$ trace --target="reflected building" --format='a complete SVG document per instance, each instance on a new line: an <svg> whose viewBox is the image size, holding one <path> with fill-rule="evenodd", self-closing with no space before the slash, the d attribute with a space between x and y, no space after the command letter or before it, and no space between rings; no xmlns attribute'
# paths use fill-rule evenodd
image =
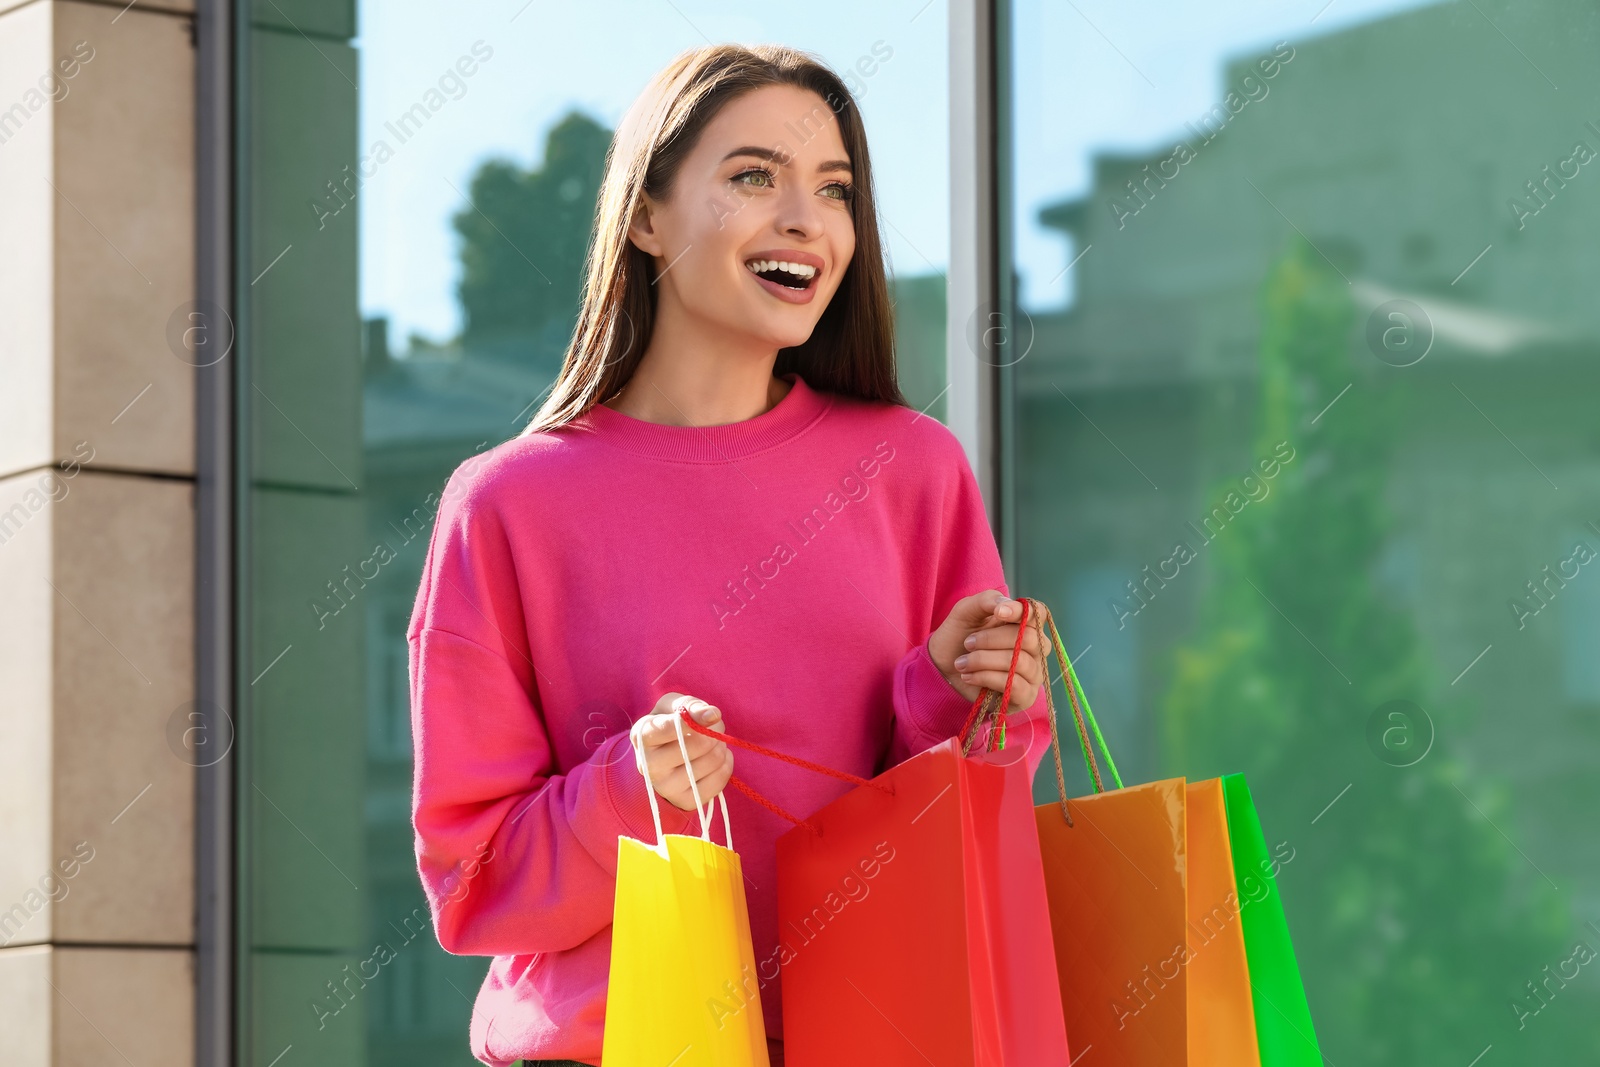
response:
<svg viewBox="0 0 1600 1067"><path fill-rule="evenodd" d="M1518 617L1506 604L1541 573L1521 561L1566 559L1575 537L1600 545L1578 501L1595 499L1600 433L1581 412L1600 379L1600 306L1582 296L1595 254L1587 236L1600 231L1600 197L1586 191L1587 166L1565 182L1554 170L1580 140L1600 154L1600 111L1593 128L1550 108L1551 88L1530 70L1507 67L1477 81L1479 99L1437 99L1420 92L1417 63L1458 61L1462 18L1449 6L1421 9L1297 44L1266 93L1219 127L1220 102L1147 155L1096 154L1090 190L1038 212L1038 224L1060 234L1069 259L1089 249L1073 269L1074 296L1067 310L1021 309L1034 345L1016 369L1025 436L1020 489L1032 541L1024 554L1030 580L1059 590L1085 634L1125 633L1136 611L1142 649L1168 645L1191 627L1200 583L1173 583L1163 611L1142 612L1126 587L1210 508L1213 486L1251 470L1265 271L1299 230L1346 280L1359 320L1350 340L1348 393L1326 415L1361 404L1363 390L1406 390L1407 432L1389 475L1397 541L1386 579L1407 603L1442 661L1463 664ZM1535 693L1523 681L1505 698L1591 712L1600 704L1600 583L1574 583L1560 591L1564 616L1539 634L1548 660ZM1366 335L1373 314L1397 301L1425 356L1374 352ZM1222 84L1243 85L1270 46L1229 61ZM1593 65L1572 63L1562 89L1582 95L1600 79ZM1125 688L1110 700L1132 714L1151 693ZM1526 119L1492 132L1467 118L1492 114ZM1159 678L1159 667L1136 652L1129 677ZM1126 724L1130 743L1153 746L1155 726ZM1462 572L1450 560L1480 558L1497 572ZM1194 158L1175 166L1173 146L1182 142ZM1473 403L1509 434L1515 445L1496 433ZM1519 221L1513 202L1538 212ZM1470 529L1451 520L1474 513Z"/></svg>
<svg viewBox="0 0 1600 1067"><path fill-rule="evenodd" d="M1371 906L1320 889L1367 876L1371 893L1398 904L1382 929L1438 981L1409 983L1387 1010L1347 999L1350 954L1378 949L1377 915L1359 945L1301 943L1314 1014L1347 1034L1322 1048L1363 1048L1366 1062L1406 1062L1407 1036L1466 1033L1438 1004L1447 975L1472 973L1473 995L1454 1010L1499 1029L1542 962L1532 945L1567 944L1600 907L1600 864L1584 814L1600 799L1591 759L1600 731L1600 570L1583 561L1600 550L1599 306L1590 298L1600 220L1600 130L1594 23L1554 6L1430 6L1297 42L1271 79L1258 66L1272 44L1236 54L1222 70L1222 92L1255 84L1235 115L1219 101L1146 153L1095 152L1088 189L1020 221L1059 233L1073 283L1066 308L1021 308L1015 320L1033 347L1016 368L1018 585L1057 605L1070 653L1085 648L1083 678L1129 781L1250 768L1287 835L1299 832L1347 782L1355 788L1317 829L1330 856L1285 873L1296 928L1325 923L1332 908ZM1207 669L1225 670L1228 635L1266 632L1294 657L1262 664L1261 682L1281 693L1324 693L1318 705L1289 705L1263 734L1191 692ZM1416 701L1432 716L1431 759L1402 774L1372 758L1362 728L1388 695ZM1320 528L1305 526L1257 467L1280 437L1305 458L1294 471L1321 487ZM1356 873L1374 838L1420 818L1450 828L1402 871ZM1283 277L1324 276L1323 304L1286 310L1338 324L1338 336L1284 333ZM1219 738L1186 738L1174 710L1200 707ZM1254 472L1263 495L1207 519ZM1540 1019L1550 1049L1576 1050L1577 1032ZM1340 617L1381 622L1384 634L1341 631ZM1572 990L1567 1025L1596 1004ZM1492 786L1515 804L1473 807ZM1501 30L1538 56L1520 58Z"/></svg>

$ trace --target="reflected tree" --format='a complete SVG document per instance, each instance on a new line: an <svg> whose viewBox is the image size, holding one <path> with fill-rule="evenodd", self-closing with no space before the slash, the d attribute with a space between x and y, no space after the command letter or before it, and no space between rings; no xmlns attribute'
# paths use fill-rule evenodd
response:
<svg viewBox="0 0 1600 1067"><path fill-rule="evenodd" d="M464 317L464 341L470 344L541 333L552 321L569 327L576 316L597 199L612 131L574 111L548 131L542 165L530 170L503 159L487 160L478 167L470 182L471 203L453 216L453 224L462 239L459 297Z"/></svg>
<svg viewBox="0 0 1600 1067"><path fill-rule="evenodd" d="M1393 455L1402 434L1403 384L1351 361L1357 315L1345 280L1301 237L1272 265L1261 291L1260 389L1253 457L1268 456L1284 440L1296 450L1267 499L1243 511L1217 543L1193 641L1175 649L1169 688L1162 702L1167 766L1195 778L1241 769L1248 773L1270 841L1289 840L1296 854L1279 876L1323 1051L1332 1062L1386 1065L1470 1061L1492 1042L1499 1062L1534 1062L1533 1055L1597 1051L1580 994L1543 981L1584 941L1600 950L1600 940L1573 930L1568 902L1499 830L1516 837L1516 823L1493 779L1452 754L1470 710L1461 698L1428 700L1441 691L1409 610L1385 596L1378 573L1392 531L1384 498ZM1430 727L1416 714L1395 728L1419 733L1368 741L1373 714L1396 699L1426 707L1441 736L1421 760ZM1312 418L1355 376L1358 391L1312 423ZM1403 758L1389 758L1381 741L1419 746Z"/></svg>

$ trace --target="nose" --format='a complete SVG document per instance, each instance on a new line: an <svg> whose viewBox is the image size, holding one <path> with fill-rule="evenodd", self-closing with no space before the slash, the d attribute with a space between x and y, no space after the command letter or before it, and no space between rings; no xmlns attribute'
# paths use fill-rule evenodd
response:
<svg viewBox="0 0 1600 1067"><path fill-rule="evenodd" d="M797 182L790 182L787 188L783 190L775 223L778 229L785 234L804 239L812 239L821 235L823 224L822 215L813 193Z"/></svg>

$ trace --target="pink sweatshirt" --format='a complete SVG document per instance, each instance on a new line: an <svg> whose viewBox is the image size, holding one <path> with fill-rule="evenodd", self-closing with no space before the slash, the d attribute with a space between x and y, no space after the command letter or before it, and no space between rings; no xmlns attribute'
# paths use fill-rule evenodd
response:
<svg viewBox="0 0 1600 1067"><path fill-rule="evenodd" d="M505 1067L520 1058L571 1058L600 1065L619 835L654 842L651 813L629 741L629 727L669 691L695 695L720 708L729 733L867 778L955 734L971 707L928 657L926 639L960 598L993 587L1009 593L974 475L956 438L944 425L911 409L819 392L790 374L792 389L770 411L741 422L701 428L648 423L600 406L555 431L512 439L463 463L446 483L408 631L415 766L413 808L416 853L438 940L449 953L495 956L474 1006L469 1045L480 1062ZM725 794L744 871L755 958L762 967L762 1009L777 1064L782 1033L777 950L775 839L792 826L730 788ZM735 774L789 812L806 816L852 787L846 782L735 749ZM1009 719L1008 740L1027 738L1027 767L1035 772L1050 742L1044 695ZM695 813L661 803L665 833L700 833Z"/></svg>

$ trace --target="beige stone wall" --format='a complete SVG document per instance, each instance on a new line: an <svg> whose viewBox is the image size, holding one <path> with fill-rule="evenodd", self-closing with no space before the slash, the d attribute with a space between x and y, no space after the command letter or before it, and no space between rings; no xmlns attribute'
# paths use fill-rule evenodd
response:
<svg viewBox="0 0 1600 1067"><path fill-rule="evenodd" d="M171 350L168 324L194 291L194 57L187 3L177 0L137 4L0 0L0 443L0 1036L6 1067L56 1067L125 1062L180 1067L194 1062L193 767L168 745L168 722L193 696L194 369Z"/></svg>

